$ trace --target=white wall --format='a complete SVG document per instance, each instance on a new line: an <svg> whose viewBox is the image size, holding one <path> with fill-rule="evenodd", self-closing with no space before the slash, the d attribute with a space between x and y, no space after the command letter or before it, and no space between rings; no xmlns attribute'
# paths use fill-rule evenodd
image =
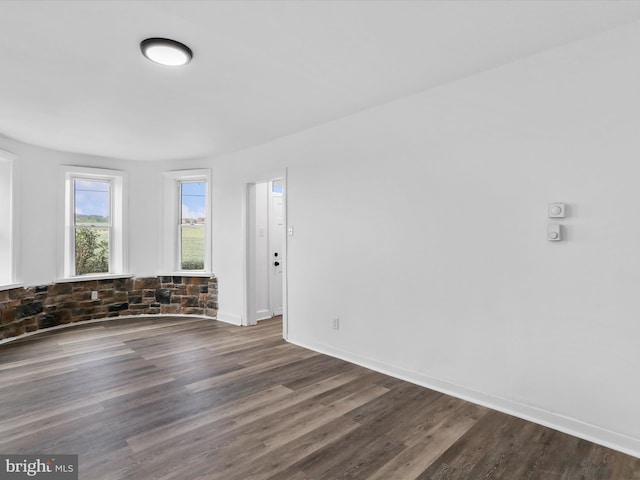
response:
<svg viewBox="0 0 640 480"><path fill-rule="evenodd" d="M103 158L44 149L0 137L0 148L18 156L14 163L17 172L14 192L17 204L15 224L19 234L16 280L30 286L50 283L62 277L58 267L61 248L59 234L59 225L61 217L60 202L63 187L59 181L58 169L60 165L68 165L109 168L129 171L129 271L139 276L157 273L157 240L159 232L158 224L162 214L159 194L160 176L153 171L156 167L146 163Z"/></svg>
<svg viewBox="0 0 640 480"><path fill-rule="evenodd" d="M640 425L638 421L640 310L637 295L640 285L640 139L638 135L640 64L637 60L640 32L632 25L313 129L213 162L214 269L220 280L220 308L228 317L242 316L242 196L244 182L260 171L288 167L288 223L296 228L288 246L289 340L352 360L622 449L640 456ZM565 242L546 242L546 204L558 201L569 203ZM340 316L340 331L331 330L331 316Z"/></svg>
<svg viewBox="0 0 640 480"><path fill-rule="evenodd" d="M14 280L14 256L13 249L15 242L14 228L13 225L15 204L14 206L12 190L14 179L13 155L0 149L0 289L3 286L11 285Z"/></svg>

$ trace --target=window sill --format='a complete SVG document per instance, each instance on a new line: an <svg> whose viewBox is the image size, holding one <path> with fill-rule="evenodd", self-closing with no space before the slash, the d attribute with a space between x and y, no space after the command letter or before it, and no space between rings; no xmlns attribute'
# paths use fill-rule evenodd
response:
<svg viewBox="0 0 640 480"><path fill-rule="evenodd" d="M56 283L64 283L79 282L99 280L109 280L127 278L133 278L134 274L107 274L105 275L87 275L75 277L64 278L56 280Z"/></svg>
<svg viewBox="0 0 640 480"><path fill-rule="evenodd" d="M188 271L184 270L186 271L181 271L157 274L158 277L165 276L171 276L192 277L211 277L215 275L211 272L193 271Z"/></svg>
<svg viewBox="0 0 640 480"><path fill-rule="evenodd" d="M25 285L22 283L16 283L12 284L0 284L0 291L9 290L19 288L21 288Z"/></svg>

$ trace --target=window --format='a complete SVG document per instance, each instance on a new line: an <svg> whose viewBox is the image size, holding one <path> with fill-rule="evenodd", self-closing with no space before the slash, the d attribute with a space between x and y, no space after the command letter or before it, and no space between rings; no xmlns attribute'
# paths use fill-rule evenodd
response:
<svg viewBox="0 0 640 480"><path fill-rule="evenodd" d="M13 164L16 157L11 153L0 150L0 286L13 284L15 280L15 266L14 259L15 253L14 249L15 243L14 216L14 194L13 190L14 182L14 177Z"/></svg>
<svg viewBox="0 0 640 480"><path fill-rule="evenodd" d="M206 206L206 189L207 185L205 181L180 181L180 214L179 233L180 257L179 262L181 270L204 270L205 258Z"/></svg>
<svg viewBox="0 0 640 480"><path fill-rule="evenodd" d="M125 179L124 172L109 170L74 167L64 167L65 185L65 211L64 266L64 278L94 275L124 274L125 270L124 231L124 187Z"/></svg>
<svg viewBox="0 0 640 480"><path fill-rule="evenodd" d="M271 182L272 186L272 192L275 193L283 193L284 190L283 185L283 180L281 179L276 179Z"/></svg>
<svg viewBox="0 0 640 480"><path fill-rule="evenodd" d="M163 237L164 245L163 249L165 261L164 270L171 272L210 272L210 247L211 243L209 225L210 221L209 194L210 174L208 170L183 170L164 173L165 181L165 233Z"/></svg>
<svg viewBox="0 0 640 480"><path fill-rule="evenodd" d="M73 177L73 204L74 242L73 247L74 255L75 275L79 275L103 273L109 273L110 269L111 220L111 195L112 189L111 180L97 180L79 177Z"/></svg>

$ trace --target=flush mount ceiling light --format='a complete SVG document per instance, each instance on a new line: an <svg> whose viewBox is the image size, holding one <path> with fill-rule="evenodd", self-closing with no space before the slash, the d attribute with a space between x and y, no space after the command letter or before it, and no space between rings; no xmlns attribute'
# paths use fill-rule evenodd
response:
<svg viewBox="0 0 640 480"><path fill-rule="evenodd" d="M168 66L181 66L190 62L193 56L191 49L185 45L174 40L163 38L149 38L144 40L139 45L144 56L153 62Z"/></svg>

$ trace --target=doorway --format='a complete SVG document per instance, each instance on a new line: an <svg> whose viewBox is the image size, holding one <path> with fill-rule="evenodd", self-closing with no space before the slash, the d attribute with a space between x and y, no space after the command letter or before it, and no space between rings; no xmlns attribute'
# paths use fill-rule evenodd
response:
<svg viewBox="0 0 640 480"><path fill-rule="evenodd" d="M245 285L245 318L244 325L254 325L260 321L283 315L283 335L286 339L287 323L286 308L286 197L284 176L275 176L269 179L246 184L245 213L246 278Z"/></svg>

